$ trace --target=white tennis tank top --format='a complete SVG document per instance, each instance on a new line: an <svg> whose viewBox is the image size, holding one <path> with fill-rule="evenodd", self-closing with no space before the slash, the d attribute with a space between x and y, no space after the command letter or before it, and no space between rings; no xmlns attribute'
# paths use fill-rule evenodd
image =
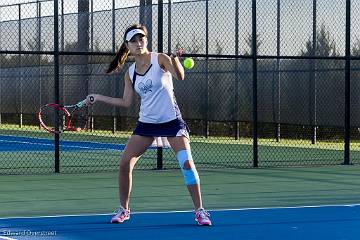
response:
<svg viewBox="0 0 360 240"><path fill-rule="evenodd" d="M151 52L151 64L148 69L143 75L136 73L135 68L135 62L129 68L129 75L135 90L141 96L141 101L139 117L139 122L150 123L164 123L173 120L177 118L181 118L181 114L175 99L172 77L171 73L162 69L158 62L158 53Z"/></svg>

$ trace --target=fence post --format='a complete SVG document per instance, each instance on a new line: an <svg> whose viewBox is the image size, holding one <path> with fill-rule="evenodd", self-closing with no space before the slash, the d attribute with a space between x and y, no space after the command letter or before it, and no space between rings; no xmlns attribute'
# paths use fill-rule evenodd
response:
<svg viewBox="0 0 360 240"><path fill-rule="evenodd" d="M150 0L140 0L140 9L139 7L140 13L140 24L141 24L145 25L148 31L148 48L151 52L153 50L152 47L152 14L153 16L152 9L152 1Z"/></svg>
<svg viewBox="0 0 360 240"><path fill-rule="evenodd" d="M309 101L310 121L312 134L311 137L312 144L316 144L317 140L317 96L316 89L317 85L316 80L317 76L316 71L317 71L316 66L316 59L311 59L310 62L311 75L310 76L310 86L309 84L310 89L309 93L310 97ZM314 57L316 56L317 46L317 34L316 30L317 24L317 1L313 0L313 37L312 56Z"/></svg>
<svg viewBox="0 0 360 240"><path fill-rule="evenodd" d="M281 117L281 83L280 62L280 58L279 60L280 54L280 43L281 45L280 37L281 31L280 33L281 25L281 4L280 0L277 0L277 57L278 57L276 61L277 77L277 94L277 99L275 98L277 101L277 110L275 107L274 111L276 111L274 118L276 124L275 129L276 127L275 133L277 142L280 142L281 134L281 123L280 125Z"/></svg>
<svg viewBox="0 0 360 240"><path fill-rule="evenodd" d="M22 85L23 77L22 60L22 56L21 52L18 56L19 63L20 69L19 85L20 97L20 108L19 123L19 127L22 128L23 124L23 96ZM19 51L22 51L22 38L21 33L22 35L21 27L22 29L21 20L21 4L18 4L18 22L19 20L18 29L18 47Z"/></svg>
<svg viewBox="0 0 360 240"><path fill-rule="evenodd" d="M206 114L205 125L205 137L208 138L210 133L209 132L209 87L209 56L208 58L209 50L209 7L208 0L206 0L206 24L205 35L206 33L205 40L205 47L206 61L205 59L206 67L206 71L205 75L206 79L206 99L205 110Z"/></svg>
<svg viewBox="0 0 360 240"><path fill-rule="evenodd" d="M163 20L164 22L163 13L163 0L158 0L158 48L158 52L163 52ZM158 146L157 149L157 169L159 170L163 169L163 148L162 146Z"/></svg>
<svg viewBox="0 0 360 240"><path fill-rule="evenodd" d="M167 52L170 53L172 52L172 46L171 31L172 33L171 28L171 9L172 4L171 0L168 0L168 47Z"/></svg>
<svg viewBox="0 0 360 240"><path fill-rule="evenodd" d="M257 103L257 40L256 11L256 0L252 0L252 48L253 80L253 167L258 167L258 128Z"/></svg>
<svg viewBox="0 0 360 240"><path fill-rule="evenodd" d="M163 0L158 0L158 52L163 52L163 20L164 22L163 13Z"/></svg>
<svg viewBox="0 0 360 240"><path fill-rule="evenodd" d="M79 72L79 76L78 76L81 86L84 90L82 97L88 96L89 92L89 55L85 54L89 52L89 0L78 0L78 39L77 51L84 52L84 55L80 55L78 59L80 67Z"/></svg>
<svg viewBox="0 0 360 240"><path fill-rule="evenodd" d="M2 123L2 109L3 111L2 106L2 81L0 81L0 126ZM2 56L0 59L0 77L2 80ZM0 6L0 23L2 19L2 9ZM0 45L1 43L1 31L2 27L1 29L1 23L0 26Z"/></svg>
<svg viewBox="0 0 360 240"><path fill-rule="evenodd" d="M3 112L2 105L2 81L0 81L0 126L2 123L2 110ZM2 80L2 56L0 59L0 77ZM0 5L0 23L2 20L2 8ZM1 34L2 36L1 31L2 33L1 23L0 25L0 44L2 43Z"/></svg>
<svg viewBox="0 0 360 240"><path fill-rule="evenodd" d="M344 148L344 164L349 166L350 162L350 127L351 121L350 123L351 100L350 93L351 95L350 86L350 72L351 56L350 47L351 49L350 43L351 37L350 33L351 29L351 20L350 16L351 12L351 2L350 0L346 0L346 32L345 55L345 125Z"/></svg>
<svg viewBox="0 0 360 240"><path fill-rule="evenodd" d="M90 26L91 24L90 29L90 49L92 53L94 50L94 7L93 0L90 0ZM94 121L93 110L91 107L89 114L89 121L88 126L87 126L91 133L92 132L94 131ZM89 82L89 93L92 92L92 87L91 82ZM90 81L91 81L91 75L90 73L89 80ZM91 68L90 72L92 72L94 70Z"/></svg>
<svg viewBox="0 0 360 240"><path fill-rule="evenodd" d="M40 51L42 50L41 41L41 2L38 0L37 3L37 39L37 50ZM43 105L42 104L41 87L42 78L41 73L41 54L38 55L39 73L39 106Z"/></svg>
<svg viewBox="0 0 360 240"><path fill-rule="evenodd" d="M54 89L55 103L59 103L59 36L58 29L59 31L58 12L58 0L54 0ZM55 134L54 136L55 144L55 173L59 173L60 171L60 159L59 134ZM58 114L55 114L55 128L57 132L59 129L59 121Z"/></svg>
<svg viewBox="0 0 360 240"><path fill-rule="evenodd" d="M65 65L66 61L62 60L62 62L61 63L59 58L59 102L63 103L67 102L67 96L65 93L66 80L65 73L66 69ZM59 52L65 51L65 26L65 22L64 15L65 17L64 8L64 1L66 0L61 0L61 8L60 6L61 11L59 15L59 19L61 15L61 19L57 20L62 20L59 23L58 27L62 27L60 29L60 33L58 33L59 39L59 47L58 45Z"/></svg>
<svg viewBox="0 0 360 240"><path fill-rule="evenodd" d="M238 140L240 137L240 128L239 115L240 117L239 108L239 92L238 94L239 86L239 79L240 81L239 74L239 60L236 56L235 63L235 68L234 72L235 76L235 97L234 101L235 103L234 120L235 136L235 140ZM236 0L235 3L235 55L238 56L239 54L239 0Z"/></svg>
<svg viewBox="0 0 360 240"><path fill-rule="evenodd" d="M115 54L116 50L116 15L115 8L116 8L115 4L115 0L112 0L112 50ZM112 118L113 122L112 133L115 134L117 130L117 121L118 123L117 114L117 109L114 105L114 107L112 107ZM118 93L119 85L119 81L118 81L116 76L115 76L111 79L113 80L111 85L112 85L113 96L116 96L117 91ZM93 129L93 118L91 122L92 124L91 129Z"/></svg>

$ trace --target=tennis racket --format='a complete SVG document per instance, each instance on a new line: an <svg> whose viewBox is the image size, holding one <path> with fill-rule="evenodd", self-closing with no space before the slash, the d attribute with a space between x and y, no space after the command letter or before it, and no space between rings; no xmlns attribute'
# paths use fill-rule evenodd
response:
<svg viewBox="0 0 360 240"><path fill-rule="evenodd" d="M77 131L86 130L88 127L89 114L88 105L86 99L84 99L76 104L63 106L55 103L50 103L45 105L41 107L37 113L37 117L39 121L42 128L51 133L58 134L62 133L65 131ZM90 96L90 102L94 102L94 97ZM55 127L56 123L58 123L58 127ZM56 122L56 116L58 120Z"/></svg>

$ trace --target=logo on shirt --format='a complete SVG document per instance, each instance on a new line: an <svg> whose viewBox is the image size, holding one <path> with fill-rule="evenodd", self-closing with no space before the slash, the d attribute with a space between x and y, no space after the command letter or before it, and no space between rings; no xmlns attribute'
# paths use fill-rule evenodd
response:
<svg viewBox="0 0 360 240"><path fill-rule="evenodd" d="M145 94L149 92L152 92L152 87L153 87L151 79L148 79L145 83L145 84L141 82L138 85L139 88L142 94Z"/></svg>

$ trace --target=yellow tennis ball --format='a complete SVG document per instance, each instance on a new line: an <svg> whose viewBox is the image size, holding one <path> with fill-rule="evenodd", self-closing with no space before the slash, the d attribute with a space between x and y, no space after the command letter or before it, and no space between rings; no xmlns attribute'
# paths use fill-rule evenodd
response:
<svg viewBox="0 0 360 240"><path fill-rule="evenodd" d="M194 60L191 58L185 58L183 62L184 67L187 69L192 69L194 66Z"/></svg>

